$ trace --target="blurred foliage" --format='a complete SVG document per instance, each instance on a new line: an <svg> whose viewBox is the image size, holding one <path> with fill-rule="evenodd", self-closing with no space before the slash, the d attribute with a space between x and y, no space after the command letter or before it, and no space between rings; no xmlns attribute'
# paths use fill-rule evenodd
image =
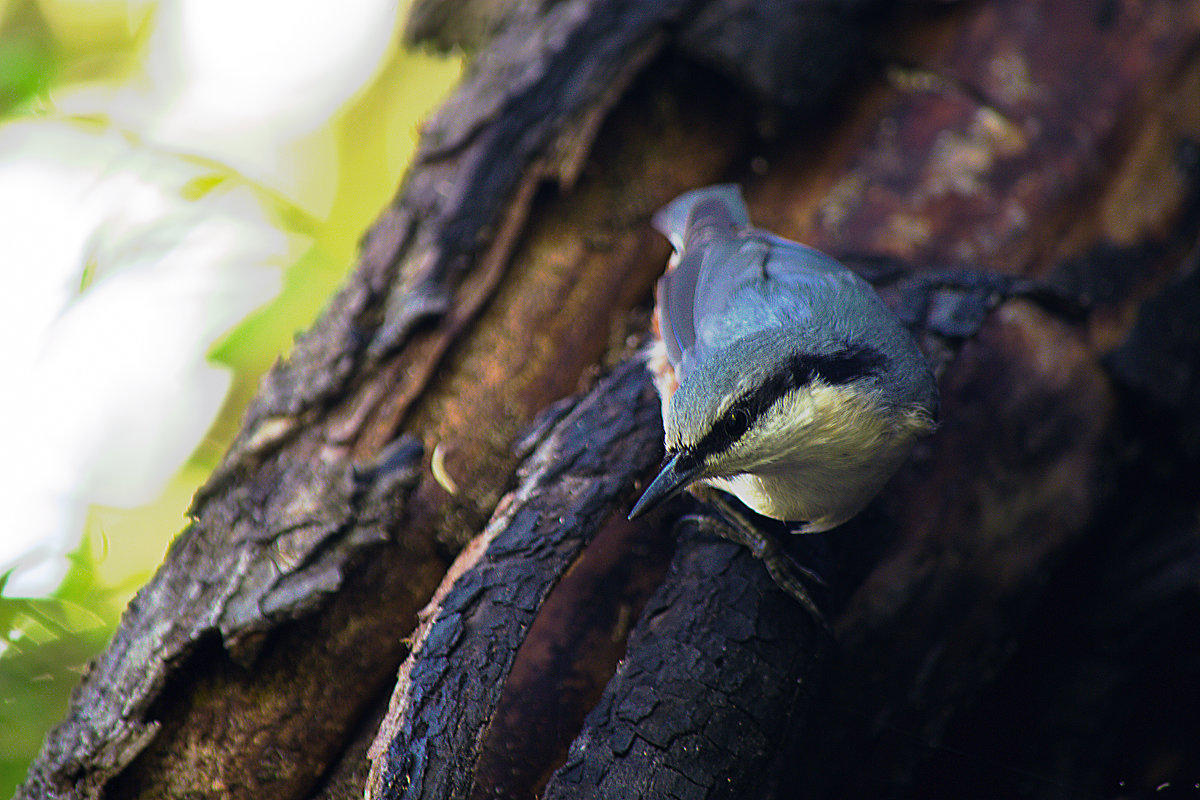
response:
<svg viewBox="0 0 1200 800"><path fill-rule="evenodd" d="M28 762L40 747L46 728L64 715L69 694L84 672L88 661L106 644L126 594L118 588L101 586L95 582L94 559L87 541L73 556L70 574L52 598L0 598L0 635L6 648L0 656L0 721L0 793L12 792L22 779Z"/></svg>
<svg viewBox="0 0 1200 800"><path fill-rule="evenodd" d="M135 509L92 508L82 543L73 555L69 576L52 596L43 598L0 598L0 797L8 796L19 785L47 730L63 716L71 692L93 657L106 645L129 598L157 567L174 535L184 527L191 498L228 446L263 373L289 348L297 332L309 326L352 265L357 245L368 225L393 195L415 149L419 121L450 88L461 72L460 60L394 50L375 80L327 123L338 145L338 173L331 182L335 196L327 218L314 221L311 247L285 272L283 292L216 344L209 358L234 370L234 382L222 412L198 451L154 503ZM153 4L107 4L109 17L84 21L72 5L60 0L0 2L0 120L47 103L47 92L74 79L119 83L136 57L143 24L137 24L114 36L111 14L150 19Z"/></svg>
<svg viewBox="0 0 1200 800"><path fill-rule="evenodd" d="M4 114L28 101L48 86L55 64L49 43L45 38L26 30L19 30L0 38L0 114Z"/></svg>

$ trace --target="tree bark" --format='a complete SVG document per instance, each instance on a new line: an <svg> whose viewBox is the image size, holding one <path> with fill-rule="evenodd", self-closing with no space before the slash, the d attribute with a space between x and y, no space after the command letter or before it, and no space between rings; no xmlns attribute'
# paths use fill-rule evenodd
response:
<svg viewBox="0 0 1200 800"><path fill-rule="evenodd" d="M17 797L579 797L1138 796L1200 779L1196 726L1200 664L1196 470L1200 448L1200 1L1083 4L1033 0L946 3L564 0L557 3L493 4L465 82L428 125L413 171L366 238L357 270L317 323L265 380L236 442L192 508L193 521L127 611L110 647L93 664ZM784 542L828 584L814 589L833 636L780 593L750 554L703 532L706 507L685 497L635 525L623 517L662 453L657 402L640 362L649 294L669 251L646 224L653 211L682 190L724 179L743 183L756 224L831 252L867 274L919 337L939 373L944 422L871 508L839 530ZM458 41L453 25L421 4L422 36Z"/></svg>

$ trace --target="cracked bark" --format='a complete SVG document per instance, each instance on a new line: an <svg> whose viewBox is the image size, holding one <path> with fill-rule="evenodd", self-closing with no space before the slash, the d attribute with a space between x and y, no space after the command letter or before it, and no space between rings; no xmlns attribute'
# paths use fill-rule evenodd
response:
<svg viewBox="0 0 1200 800"><path fill-rule="evenodd" d="M1200 459L1200 270L1200 2L806 3L568 0L551 4L497 4L467 79L426 130L419 156L400 193L366 237L357 272L265 382L229 455L196 500L192 523L126 613L110 648L96 660L18 797L373 797L768 797L927 796L955 785L965 797L1133 793L1195 777L1200 553L1193 475ZM652 211L683 189L729 178L744 183L755 223L843 256L873 276L939 366L944 423L874 506L839 531L787 543L824 575L835 640L827 642L744 552L675 523L700 508L685 498L635 526L622 514L661 454L656 404L633 350L647 324L644 304L668 251L646 226ZM424 5L424 34L453 42L454 31ZM432 475L433 453L460 490L451 495ZM1054 298L1087 300L1086 315Z"/></svg>

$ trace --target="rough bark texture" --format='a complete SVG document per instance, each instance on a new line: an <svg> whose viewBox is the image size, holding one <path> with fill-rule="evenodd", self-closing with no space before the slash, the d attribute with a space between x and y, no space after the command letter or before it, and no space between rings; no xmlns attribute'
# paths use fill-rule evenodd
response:
<svg viewBox="0 0 1200 800"><path fill-rule="evenodd" d="M284 798L415 797L1137 797L1200 780L1199 518L1195 476L1200 465L1200 28L1198 0L1076 3L1034 0L944 3L564 0L553 3L457 3L421 2L412 36L479 47L462 87L428 125L417 161L396 199L368 234L356 273L261 389L233 448L194 504L194 520L126 613L110 648L97 658L18 796L26 798L225 797ZM838 254L870 276L918 335L940 374L944 423L869 510L837 531L784 543L823 575L832 640L778 591L749 554L677 520L706 510L686 498L633 525L623 515L661 454L656 401L638 361L650 291L668 250L646 225L651 212L682 190L720 180L743 183L756 224Z"/></svg>
<svg viewBox="0 0 1200 800"><path fill-rule="evenodd" d="M557 424L531 457L525 478L484 532L462 552L413 640L413 655L401 670L392 706L371 754L374 768L370 785L383 795L436 798L467 795L482 751L515 745L506 735L490 746L498 733L480 734L488 729L520 653L530 659L568 643L538 640L539 635L570 633L559 626L534 634L531 629L547 596L584 548L607 527L635 528L620 513L622 499L659 449L651 390L645 370L636 363L623 367ZM579 598L589 604L603 603L620 586L609 585L598 595ZM519 724L506 732L510 736L522 735ZM544 692L545 686L531 686L530 695ZM518 706L513 713L530 713Z"/></svg>
<svg viewBox="0 0 1200 800"><path fill-rule="evenodd" d="M724 798L760 797L777 791L781 764L790 743L802 729L810 700L820 689L824 672L825 632L791 598L776 590L761 565L742 548L683 527L670 578L651 599L629 641L628 652L574 742L563 766L554 774L543 796L547 799L628 796L667 798L703 797Z"/></svg>

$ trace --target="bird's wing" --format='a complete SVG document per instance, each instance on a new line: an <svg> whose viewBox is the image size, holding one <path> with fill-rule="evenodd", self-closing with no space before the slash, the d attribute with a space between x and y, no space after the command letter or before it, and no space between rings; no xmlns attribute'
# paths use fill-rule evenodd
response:
<svg viewBox="0 0 1200 800"><path fill-rule="evenodd" d="M661 337L665 345L670 363L677 371L683 359L683 353L694 347L696 336L694 316L694 301L696 284L704 254L698 251L681 256L658 282L656 294L656 309Z"/></svg>
<svg viewBox="0 0 1200 800"><path fill-rule="evenodd" d="M653 222L671 240L677 252L657 288L657 317L667 354L678 379L682 381L693 364L732 341L762 330L811 323L815 332L871 319L883 309L871 286L832 257L814 249L749 226L748 213L737 185L721 185L686 193L660 211Z"/></svg>
<svg viewBox="0 0 1200 800"><path fill-rule="evenodd" d="M807 246L757 229L746 236L769 250L765 263L764 283L770 287L768 291L782 291L808 298L809 303L825 303L837 300L839 304L856 304L859 298L864 296L874 305L876 298L874 289L860 276L829 255Z"/></svg>
<svg viewBox="0 0 1200 800"><path fill-rule="evenodd" d="M824 334L832 337L845 321L872 319L882 308L874 291L865 281L832 258L816 250L752 228L741 233L734 242L708 248L695 289L692 308L696 357L747 335L769 329L802 325L811 332L814 346Z"/></svg>
<svg viewBox="0 0 1200 800"><path fill-rule="evenodd" d="M657 313L660 331L672 366L679 373L697 345L696 300L701 282L711 283L711 274L722 274L723 253L749 223L748 213L738 186L728 184L704 188L683 194L656 214L653 221L656 228L668 238L677 251L668 269L657 285Z"/></svg>

